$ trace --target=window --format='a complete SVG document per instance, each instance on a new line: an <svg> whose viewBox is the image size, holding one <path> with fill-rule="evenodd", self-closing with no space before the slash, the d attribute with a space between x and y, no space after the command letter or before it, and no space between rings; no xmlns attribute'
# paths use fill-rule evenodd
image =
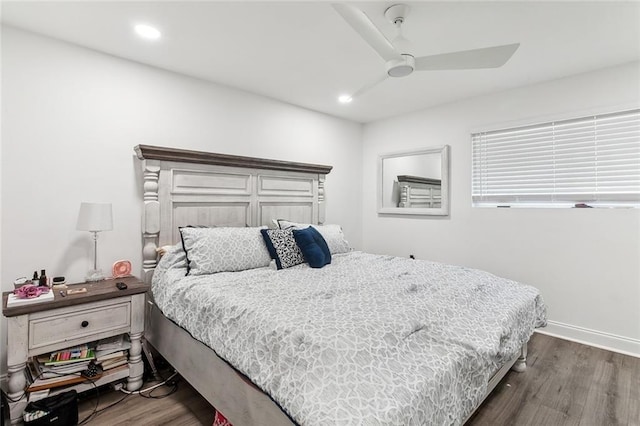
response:
<svg viewBox="0 0 640 426"><path fill-rule="evenodd" d="M472 197L474 206L530 206L534 207L573 206L578 203L590 206L629 206L640 207L640 109L625 111L472 134Z"/></svg>

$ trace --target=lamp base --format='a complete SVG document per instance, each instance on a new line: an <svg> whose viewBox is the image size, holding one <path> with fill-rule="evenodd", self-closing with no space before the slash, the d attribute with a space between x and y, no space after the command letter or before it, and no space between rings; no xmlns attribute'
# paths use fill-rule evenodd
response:
<svg viewBox="0 0 640 426"><path fill-rule="evenodd" d="M101 269L96 269L94 270L89 270L85 279L88 282L93 282L105 280L105 276L102 271Z"/></svg>

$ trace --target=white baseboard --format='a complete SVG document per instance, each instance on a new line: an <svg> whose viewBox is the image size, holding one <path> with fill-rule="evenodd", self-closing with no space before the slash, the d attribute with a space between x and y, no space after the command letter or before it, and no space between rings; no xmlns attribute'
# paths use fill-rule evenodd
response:
<svg viewBox="0 0 640 426"><path fill-rule="evenodd" d="M536 332L595 347L631 356L640 358L640 340L612 334L604 332L548 320L548 325L544 328L536 329Z"/></svg>

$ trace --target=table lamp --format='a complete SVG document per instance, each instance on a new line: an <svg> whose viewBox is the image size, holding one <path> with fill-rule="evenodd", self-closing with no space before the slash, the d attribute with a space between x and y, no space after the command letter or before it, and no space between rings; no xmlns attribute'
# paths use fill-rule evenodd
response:
<svg viewBox="0 0 640 426"><path fill-rule="evenodd" d="M92 232L94 241L94 262L93 269L88 272L86 279L89 282L104 280L105 277L101 269L97 269L97 244L98 232L112 230L113 226L112 221L112 205L109 203L88 203L82 202L80 208L77 225L77 230Z"/></svg>

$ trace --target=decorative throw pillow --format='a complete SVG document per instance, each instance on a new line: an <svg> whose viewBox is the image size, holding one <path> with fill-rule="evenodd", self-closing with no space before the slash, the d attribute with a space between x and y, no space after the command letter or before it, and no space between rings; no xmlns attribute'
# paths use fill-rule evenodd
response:
<svg viewBox="0 0 640 426"><path fill-rule="evenodd" d="M260 230L264 228L250 227L229 227L207 228L181 227L180 231L184 250L187 258L187 275L200 275L221 272L239 271L269 266L270 256L261 236Z"/></svg>
<svg viewBox="0 0 640 426"><path fill-rule="evenodd" d="M342 229L339 225L323 225L305 224L293 222L281 219L277 220L281 230L282 229L302 229L311 226L320 232L329 248L332 255L336 254L345 253L351 251L349 244L345 239Z"/></svg>
<svg viewBox="0 0 640 426"><path fill-rule="evenodd" d="M275 261L278 269L282 269L304 263L304 259L300 250L293 236L293 230L267 229L262 229L261 232L265 243L270 255Z"/></svg>
<svg viewBox="0 0 640 426"><path fill-rule="evenodd" d="M295 229L292 231L295 240L302 253L305 260L312 268L321 268L326 265L331 263L331 254L326 242L320 233L314 228L310 226L310 227L303 229Z"/></svg>

